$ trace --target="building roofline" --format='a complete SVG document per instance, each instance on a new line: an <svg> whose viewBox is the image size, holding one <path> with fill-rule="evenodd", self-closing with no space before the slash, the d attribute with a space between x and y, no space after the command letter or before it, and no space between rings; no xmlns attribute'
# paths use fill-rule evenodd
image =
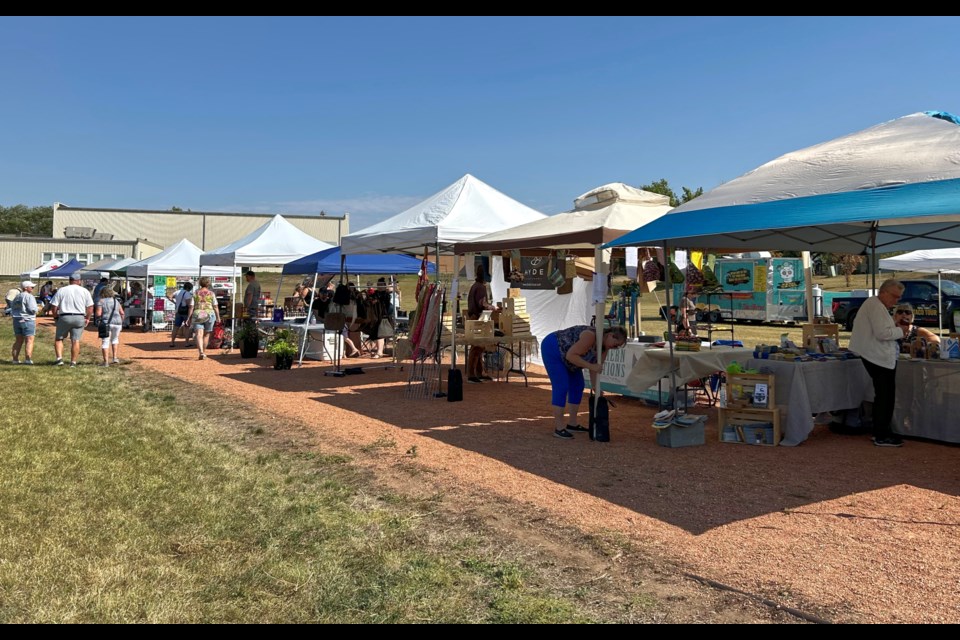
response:
<svg viewBox="0 0 960 640"><path fill-rule="evenodd" d="M141 213L183 215L230 216L251 216L272 217L276 215L281 215L285 218L333 220L347 220L347 215L340 216L313 214L287 214L244 212L219 212L197 211L181 211L159 210L102 208L66 206L58 203L54 210L104 212L131 213Z"/></svg>
<svg viewBox="0 0 960 640"><path fill-rule="evenodd" d="M22 237L14 235L6 235L0 234L0 242L13 241L31 243L51 243L49 242L72 244L94 244L124 246L129 246L137 244L145 244L162 250L163 246L145 239L121 240L102 240L75 238L35 237Z"/></svg>

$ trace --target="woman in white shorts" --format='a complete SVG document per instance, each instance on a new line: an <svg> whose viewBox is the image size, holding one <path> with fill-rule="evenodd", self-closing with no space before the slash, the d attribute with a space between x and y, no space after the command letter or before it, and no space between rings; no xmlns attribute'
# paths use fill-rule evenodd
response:
<svg viewBox="0 0 960 640"><path fill-rule="evenodd" d="M102 356L103 360L100 366L107 367L110 363L119 364L118 351L119 337L124 321L124 310L122 302L118 296L105 294L113 293L112 289L105 288L96 306L95 315L98 327L105 325L107 329L100 330Z"/></svg>

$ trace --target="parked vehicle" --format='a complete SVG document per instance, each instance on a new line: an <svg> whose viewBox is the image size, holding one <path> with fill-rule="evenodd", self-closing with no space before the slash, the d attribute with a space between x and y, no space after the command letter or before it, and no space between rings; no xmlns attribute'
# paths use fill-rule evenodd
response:
<svg viewBox="0 0 960 640"><path fill-rule="evenodd" d="M911 304L915 310L915 325L927 327L939 327L938 307L940 290L937 280L900 280L905 288L900 302ZM952 281L941 280L942 290L943 327L954 333L960 325L960 285ZM859 309L868 297L864 295L833 298L832 311L835 322L844 326L846 330L851 331Z"/></svg>

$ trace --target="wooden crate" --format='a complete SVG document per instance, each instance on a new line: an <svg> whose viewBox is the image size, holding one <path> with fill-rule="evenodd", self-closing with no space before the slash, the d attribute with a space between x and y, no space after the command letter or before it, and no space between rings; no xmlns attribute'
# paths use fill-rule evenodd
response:
<svg viewBox="0 0 960 640"><path fill-rule="evenodd" d="M494 327L492 321L472 320L466 320L464 334L468 337L494 337Z"/></svg>
<svg viewBox="0 0 960 640"><path fill-rule="evenodd" d="M839 347L839 324L802 324L802 343L805 348L821 351L819 347L819 339L826 338L832 339Z"/></svg>
<svg viewBox="0 0 960 640"><path fill-rule="evenodd" d="M772 409L776 407L775 387L775 375L768 374L726 373L727 380L726 403L729 409L740 409L759 410ZM760 404L756 403L755 398L758 383L767 387L766 401Z"/></svg>
<svg viewBox="0 0 960 640"><path fill-rule="evenodd" d="M782 438L779 408L739 410L727 408L719 408L718 434L720 442L747 444L766 446L777 446ZM759 427L769 423L770 427Z"/></svg>

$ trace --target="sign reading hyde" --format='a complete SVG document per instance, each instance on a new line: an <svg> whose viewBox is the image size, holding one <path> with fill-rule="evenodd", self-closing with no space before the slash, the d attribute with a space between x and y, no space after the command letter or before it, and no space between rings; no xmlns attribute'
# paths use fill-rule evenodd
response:
<svg viewBox="0 0 960 640"><path fill-rule="evenodd" d="M523 276L523 280L519 284L519 288L524 289L555 289L556 285L551 282L549 277L551 265L550 257L544 256L533 256L531 257L521 257L521 272Z"/></svg>

